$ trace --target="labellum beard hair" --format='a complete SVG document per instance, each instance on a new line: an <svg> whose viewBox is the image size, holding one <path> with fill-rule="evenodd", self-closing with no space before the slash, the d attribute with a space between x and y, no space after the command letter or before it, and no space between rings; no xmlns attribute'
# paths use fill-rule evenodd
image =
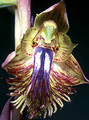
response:
<svg viewBox="0 0 89 120"><path fill-rule="evenodd" d="M44 22L38 32L35 27L28 29L22 40L20 45L17 48L15 57L7 64L5 64L6 61L2 64L4 69L6 69L8 73L15 76L14 78L9 78L7 81L8 84L13 85L8 89L13 90L15 90L10 93L10 96L16 96L16 99L13 101L11 101L16 108L17 110L20 106L21 108L20 113L24 113L23 112L27 105L27 111L29 119L37 118L37 117L42 115L43 111L44 113L44 117L45 119L47 115L50 116L57 111L57 107L55 103L56 101L62 109L63 105L62 99L68 102L70 102L71 101L68 95L75 93L75 89L71 87L73 86L89 82L85 77L77 61L73 56L71 53L74 47L75 49L76 45L72 43L70 39L65 33L57 32L56 33L57 27L54 21L48 21ZM48 33L48 29L50 29L53 31ZM46 35L50 34L50 36Z"/></svg>
<svg viewBox="0 0 89 120"><path fill-rule="evenodd" d="M31 119L36 118L44 113L44 117L45 119L47 115L50 116L57 111L57 107L55 103L56 101L62 109L63 105L62 99L68 102L70 102L71 101L68 95L75 93L75 89L71 87L79 84L88 83L88 81L85 77L78 63L71 53L73 49L76 45L72 43L70 39L66 34L56 32L59 34L57 38L55 36L55 40L52 35L50 40L49 38L48 43L45 43L46 35L45 37L43 33L44 27L51 28L50 25L55 25L51 27L53 31L54 29L56 24L52 21L48 21L44 22L40 30L38 32L35 27L28 29L22 40L20 45L17 47L15 56L9 63L5 65L6 60L3 64L2 63L4 70L5 68L8 72L8 73L15 76L14 78L9 78L7 81L8 84L13 85L8 89L13 90L15 90L10 93L10 96L16 96L16 100L10 102L16 107L17 110L20 106L21 108L20 113L23 113L27 105L27 114L30 120ZM50 23L52 24L47 24Z"/></svg>
<svg viewBox="0 0 89 120"><path fill-rule="evenodd" d="M73 85L75 85L75 83L72 83L71 80L76 81L76 79L67 76L61 75L52 69L52 66L53 52L51 49L39 47L36 47L34 51L34 65L30 65L23 70L19 68L19 75L21 71L21 75L18 76L14 78L10 78L6 81L11 85L14 85L10 87L10 90L15 90L9 94L11 95L9 96L18 96L16 100L12 101L17 110L21 105L22 107L20 111L21 114L24 110L26 106L28 106L27 113L28 113L27 115L29 119L36 118L39 116L41 116L44 111L44 118L45 118L47 114L47 109L48 111L48 116L50 116L57 111L57 107L54 101L55 101L59 104L61 108L63 107L63 103L61 99L66 100L64 101L70 102L70 98L69 98L67 94L73 94L71 93L75 92L75 89L71 87ZM70 86L66 86L64 83L65 82L67 83L65 84L70 84ZM14 74L16 74L16 70L14 70ZM13 70L9 71L13 73ZM68 93L66 94L64 93Z"/></svg>
<svg viewBox="0 0 89 120"><path fill-rule="evenodd" d="M37 115L40 111L42 107L43 109L45 105L46 107L47 103L51 103L51 101L52 97L50 89L49 76L51 66L53 55L52 50L39 47L35 49L34 60L34 66L32 76L31 82L30 89L28 89L27 93L26 93L29 98L30 96L30 98L32 102L32 108L34 112L33 114Z"/></svg>

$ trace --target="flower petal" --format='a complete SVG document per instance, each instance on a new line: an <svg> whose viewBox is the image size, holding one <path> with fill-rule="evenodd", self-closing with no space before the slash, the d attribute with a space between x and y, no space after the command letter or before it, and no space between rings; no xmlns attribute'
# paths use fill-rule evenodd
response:
<svg viewBox="0 0 89 120"><path fill-rule="evenodd" d="M15 51L14 51L10 53L2 64L2 68L5 68L3 67L7 65L5 64L7 64L13 59L15 55Z"/></svg>
<svg viewBox="0 0 89 120"><path fill-rule="evenodd" d="M51 107L52 106L47 107L47 104L51 102L51 94L49 81L49 77L51 66L53 55L53 54L52 50L39 47L38 46L35 50L34 55L34 64L33 73L31 73L29 69L26 69L26 71L20 75L18 75L14 78L10 78L8 79L8 83L14 86L10 87L10 90L14 90L14 92L11 92L10 95L13 96L18 96L16 100L12 101L12 102L16 108L17 109L22 105L21 111L20 112L22 113L25 107L28 106L28 111L29 117L36 117L40 115L41 115L41 111L44 111L44 107L46 106L48 110L49 115L52 115L53 111Z"/></svg>
<svg viewBox="0 0 89 120"><path fill-rule="evenodd" d="M17 76L18 73L19 75L23 73L24 71L25 73L25 69L26 70L28 66L33 64L32 56L26 56L26 55L22 53L20 45L19 45L16 50L16 54L14 58L7 64L3 66L4 70L5 68L6 70L9 74Z"/></svg>
<svg viewBox="0 0 89 120"><path fill-rule="evenodd" d="M26 55L30 55L33 54L33 50L32 43L34 41L32 41L35 36L37 33L37 29L34 27L30 28L26 31L26 32L21 42L21 46L22 52L26 54Z"/></svg>
<svg viewBox="0 0 89 120"><path fill-rule="evenodd" d="M78 44L73 44L71 41L71 40L68 35L67 35L64 33L59 33L59 45L60 43L59 49L55 54L55 55L54 59L59 62L63 62L67 60L70 55L72 51L76 46Z"/></svg>
<svg viewBox="0 0 89 120"><path fill-rule="evenodd" d="M36 16L34 26L38 29L39 29L41 25L42 25L44 21L51 20L52 20L57 24L59 32L64 32L65 33L69 30L69 26L68 21L66 10L64 0L62 0L62 1L52 6L45 11L44 11Z"/></svg>
<svg viewBox="0 0 89 120"><path fill-rule="evenodd" d="M87 79L84 75L80 66L77 61L72 54L71 54L68 59L64 62L60 62L62 63L55 61L53 61L53 71L55 71L58 76L59 79L59 77L63 79L61 79L62 84L67 85L65 86L70 86L77 85L85 83L89 83L89 81Z"/></svg>

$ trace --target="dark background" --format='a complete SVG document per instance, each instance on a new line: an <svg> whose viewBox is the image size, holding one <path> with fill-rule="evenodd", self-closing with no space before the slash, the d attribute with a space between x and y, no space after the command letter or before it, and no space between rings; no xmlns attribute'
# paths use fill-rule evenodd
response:
<svg viewBox="0 0 89 120"><path fill-rule="evenodd" d="M89 79L89 2L78 0L65 0L67 11L70 27L70 29L68 33L67 33L70 37L73 43L78 43L78 46L74 49L73 54L78 61L83 70L84 73L87 78ZM89 85L81 85L76 87L77 93L78 94L72 95L70 96L72 101L73 102L69 103L64 102L64 107L61 111L59 107L58 106L58 110L51 118L47 117L46 120L89 120ZM6 57L6 56L14 50L14 14L10 13L6 8L2 8L1 10L0 8L0 66L5 59ZM58 0L32 0L32 14L34 17L35 18L36 13L39 13L43 11L52 5L60 1ZM2 109L9 96L5 95L9 92L8 89L9 86L5 83L5 80L0 80L0 113ZM5 76L3 77L8 77L8 74L0 67L0 77Z"/></svg>

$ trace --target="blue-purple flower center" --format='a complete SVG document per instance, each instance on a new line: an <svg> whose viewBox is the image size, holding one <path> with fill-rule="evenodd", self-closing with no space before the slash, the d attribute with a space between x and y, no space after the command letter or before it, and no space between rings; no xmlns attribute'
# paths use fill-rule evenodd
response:
<svg viewBox="0 0 89 120"><path fill-rule="evenodd" d="M34 100L39 99L41 105L42 103L43 105L44 101L45 103L48 96L50 99L51 92L50 94L50 90L49 75L51 67L52 60L53 56L53 53L51 49L41 48L43 47L38 47L35 49L34 58L34 65L33 72L32 76L31 85L34 86L32 92L33 90Z"/></svg>

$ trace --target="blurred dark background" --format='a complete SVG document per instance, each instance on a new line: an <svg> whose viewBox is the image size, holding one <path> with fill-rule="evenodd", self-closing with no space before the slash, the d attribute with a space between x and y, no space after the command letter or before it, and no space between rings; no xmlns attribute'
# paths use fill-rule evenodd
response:
<svg viewBox="0 0 89 120"><path fill-rule="evenodd" d="M68 33L67 33L70 37L73 43L78 43L78 46L74 49L73 54L78 61L83 70L84 73L87 78L89 79L89 2L78 0L65 0L67 11L70 27L70 29ZM69 103L64 102L64 107L61 111L59 107L58 106L58 110L51 118L47 117L46 120L88 120L89 118L89 85L81 85L76 87L77 93L78 94L72 95L70 96L72 101L73 102ZM8 54L14 51L14 15L5 8L1 8L3 9L0 9L0 65L1 65L3 61L4 61ZM36 12L37 13L39 13L43 11L52 5L60 1L58 0L32 0L32 14L35 19ZM5 83L5 80L0 80L0 113L5 103L9 97L9 96L5 95L9 92L8 89L9 86ZM0 77L5 76L3 77L8 77L8 75L5 70L3 70L0 66Z"/></svg>

